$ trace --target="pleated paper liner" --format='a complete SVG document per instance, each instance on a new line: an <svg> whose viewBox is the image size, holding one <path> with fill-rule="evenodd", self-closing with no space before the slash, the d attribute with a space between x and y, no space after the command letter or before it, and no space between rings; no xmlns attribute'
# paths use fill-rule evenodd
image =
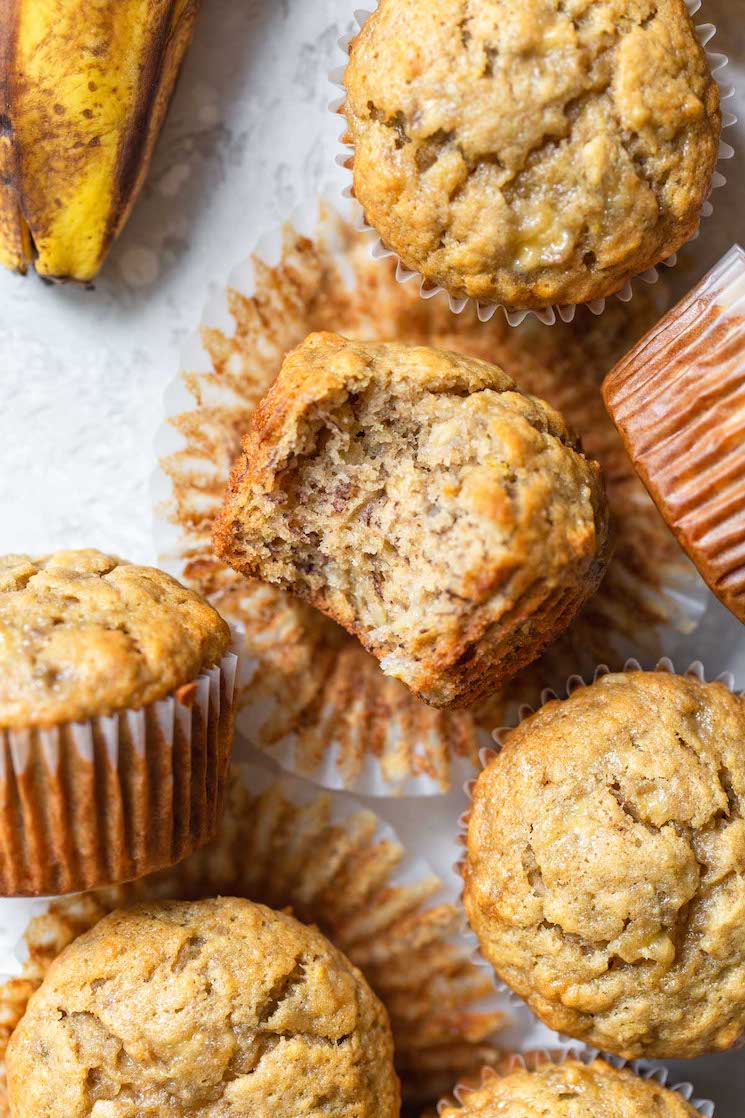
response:
<svg viewBox="0 0 745 1118"><path fill-rule="evenodd" d="M213 837L219 821L233 740L235 656L230 653L218 666L209 669L165 699L142 708L84 722L20 730L0 729L0 894L4 896L72 893L107 883L125 881L177 862Z"/></svg>
<svg viewBox="0 0 745 1118"><path fill-rule="evenodd" d="M446 792L476 770L479 751L504 716L506 697L498 695L482 707L450 712L429 708L397 681L387 678L359 643L307 605L274 588L238 576L213 557L210 542L212 521L221 503L232 464L257 403L274 381L286 353L314 330L333 330L352 337L393 339L460 350L502 365L526 389L558 407L583 436L587 451L604 465L616 535L616 553L603 587L573 627L569 647L592 658L621 662L633 647L658 656L698 624L708 593L670 534L625 455L620 438L604 410L599 389L603 376L660 314L662 283L626 308L616 303L599 321L582 309L574 322L546 330L533 319L512 330L500 315L481 324L473 311L454 317L442 301L421 301L413 288L398 285L393 265L374 263L349 225L324 203L312 202L291 224L267 237L206 311L204 324L185 350L183 368L167 393L165 422L158 439L159 468L154 481L157 544L162 564L209 599L235 628L243 667L238 700L240 727L253 743L279 759L285 767L330 787L383 795L420 795ZM537 669L541 686L556 681L550 659Z"/></svg>
<svg viewBox="0 0 745 1118"><path fill-rule="evenodd" d="M452 1096L440 1100L436 1114L454 1118L482 1112L473 1104L481 1104L488 1096L489 1084L496 1078L505 1077L522 1070L535 1071L548 1064L560 1066L570 1060L589 1066L597 1060L602 1060L617 1071L626 1072L641 1079L656 1082L659 1086L679 1095L686 1103L705 1118L712 1118L716 1109L712 1101L695 1097L693 1085L689 1082L673 1083L668 1069L658 1064L650 1065L645 1062L628 1062L616 1057L603 1055L592 1049L573 1048L565 1050L544 1049L526 1053L518 1053L506 1056L495 1066L485 1067L479 1077L461 1082L454 1088Z"/></svg>
<svg viewBox="0 0 745 1118"><path fill-rule="evenodd" d="M549 306L541 310L513 310L496 303L483 303L474 299L454 297L419 273L408 268L391 248L384 244L376 230L367 223L359 206L355 221L356 229L365 235L375 259L393 261L397 282L415 287L419 297L426 300L442 296L453 314L460 314L466 309L474 311L482 322L489 322L500 309L510 326L518 326L531 316L545 325L572 322L578 309L576 305ZM372 8L354 10L354 30L339 40L339 47L345 61L331 73L330 81L340 92L329 106L332 113L342 115L346 96L343 81L351 44L379 4ZM582 304L592 315L601 316L609 304L619 301L625 304L644 293L644 285L656 284L661 276L658 266L631 278L616 295ZM729 83L728 56L707 49L706 54L712 74L720 87L722 104L734 98L735 90ZM719 165L713 175L710 194L727 182L720 165L735 155L735 149L722 139L719 145ZM346 121L338 139L343 150L336 162L352 177L354 158L354 146L346 141ZM696 36L703 47L707 47L717 32L715 24L708 23L695 26ZM723 106L722 115L723 130L737 124L737 116ZM702 8L702 0L684 0L692 18ZM715 210L711 201L707 199L701 208L701 218L709 218ZM676 253L660 263L668 268L674 268L679 261ZM344 198L354 198L354 185L350 181L344 191ZM700 234L700 228L690 240L696 240Z"/></svg>
<svg viewBox="0 0 745 1118"><path fill-rule="evenodd" d="M10 1035L54 959L72 941L110 911L147 899L198 899L215 895L248 897L277 909L290 909L300 920L316 924L361 969L389 1012L395 1041L397 1066L409 1104L434 1102L455 1080L498 1058L498 1032L506 1021L489 976L470 961L470 947L463 935L463 912L427 864L408 855L389 826L348 796L328 794L292 778L279 779L267 769L254 766L234 768L224 820L218 839L177 867L130 884L53 901L46 905L29 902L25 958L17 975L0 988L0 1061ZM4 1076L0 1068L0 1115L8 1115L2 1105Z"/></svg>
<svg viewBox="0 0 745 1118"><path fill-rule="evenodd" d="M620 362L603 383L606 405L624 439L628 453L666 521L715 594L745 624L745 249L735 245L700 283Z"/></svg>
<svg viewBox="0 0 745 1118"><path fill-rule="evenodd" d="M494 730L492 746L481 751L479 768L483 771L494 758L520 723L529 718L550 701L567 699L578 689L590 686L612 671L606 663L596 665L593 671L564 676L565 683L558 689L544 688L538 697L517 707L513 704L510 723ZM472 948L471 960L494 975L496 986L514 1012L524 1012L534 1019L539 1029L551 1032L557 1042L581 1043L575 1038L562 1036L550 1030L535 1018L523 999L495 974L491 964L482 953L475 933L469 928L466 934ZM476 780L467 781L464 789L469 799L469 805L458 821L459 826L457 841L463 852L454 866L455 872L462 877L465 869L472 796ZM701 681L721 683L736 695L734 676L729 672L724 672L708 680L701 660L692 661L682 675ZM676 674L675 665L669 657L662 657L651 669L647 669L635 658L628 658L618 670L625 672L652 671ZM620 1061L620 1057L613 1056L613 1061Z"/></svg>

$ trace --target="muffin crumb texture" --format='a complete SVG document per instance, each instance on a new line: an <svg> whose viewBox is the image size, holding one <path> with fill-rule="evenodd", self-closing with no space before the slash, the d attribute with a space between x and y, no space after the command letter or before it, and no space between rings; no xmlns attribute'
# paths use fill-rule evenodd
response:
<svg viewBox="0 0 745 1118"><path fill-rule="evenodd" d="M546 1062L532 1071L519 1066L505 1074L489 1076L479 1088L464 1095L462 1105L445 1106L441 1112L441 1118L536 1118L651 1118L697 1118L699 1113L682 1096L652 1080L642 1079L629 1069L617 1070L599 1058L588 1065L572 1057L559 1064Z"/></svg>
<svg viewBox="0 0 745 1118"><path fill-rule="evenodd" d="M7 1057L9 1094L13 1118L68 1118L91 1115L97 1118L276 1118L398 1118L400 1089L393 1069L393 1045L385 1011L354 966L318 932L282 914L244 900L222 899L197 903L152 903L107 917L71 945L53 965L10 1041Z"/></svg>
<svg viewBox="0 0 745 1118"><path fill-rule="evenodd" d="M204 669L218 663L230 646L230 630L213 608L161 570L135 566L94 550L62 551L38 560L24 555L0 556L0 728L20 728L86 720L129 708L137 709L158 700L191 681Z"/></svg>
<svg viewBox="0 0 745 1118"><path fill-rule="evenodd" d="M629 278L668 258L695 233L716 165L721 128L720 95L683 0L383 0L353 43L345 79L348 140L353 146L354 191L370 222L406 265L454 295L525 309L590 301L619 291Z"/></svg>
<svg viewBox="0 0 745 1118"><path fill-rule="evenodd" d="M257 412L232 479L232 490L215 530L216 551L236 569L286 588L315 605L359 638L385 670L436 707L477 701L531 661L564 629L601 580L607 558L607 509L598 464L585 459L560 415L546 403L522 393L502 370L475 359L422 347L351 342L332 334L311 335L285 362L279 378Z"/></svg>
<svg viewBox="0 0 745 1118"><path fill-rule="evenodd" d="M745 701L720 684L660 672L609 674L562 702L552 701L519 726L477 781L468 835L465 900L469 919L486 955L500 975L551 1028L625 1057L691 1057L737 1045L745 1033Z"/></svg>

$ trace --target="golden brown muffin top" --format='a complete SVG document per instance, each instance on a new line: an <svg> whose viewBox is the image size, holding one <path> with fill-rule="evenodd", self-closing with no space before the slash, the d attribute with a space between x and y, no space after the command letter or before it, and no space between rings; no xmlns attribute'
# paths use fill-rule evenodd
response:
<svg viewBox="0 0 745 1118"><path fill-rule="evenodd" d="M655 1080L642 1079L629 1069L616 1070L600 1058L587 1065L573 1057L560 1064L545 1063L533 1070L518 1067L506 1074L490 1077L479 1088L465 1096L462 1105L445 1106L440 1118L554 1118L643 1118L697 1118L698 1112L678 1094L662 1086Z"/></svg>
<svg viewBox="0 0 745 1118"><path fill-rule="evenodd" d="M418 346L352 341L330 334L314 334L289 355L275 384L258 409L232 478L231 490L215 530L216 552L241 572L279 585L310 601L358 637L380 661L383 669L438 707L475 701L540 653L558 624L564 628L603 574L607 548L607 510L598 465L586 459L560 414L544 402L522 392L502 370L471 357Z"/></svg>
<svg viewBox="0 0 745 1118"><path fill-rule="evenodd" d="M224 621L203 599L160 570L135 566L94 550L61 551L37 560L21 554L0 557L0 727L48 726L56 723L82 720L152 703L194 679L204 668L217 664L230 645L230 632Z"/></svg>
<svg viewBox="0 0 745 1118"><path fill-rule="evenodd" d="M721 684L661 672L609 674L563 701L550 702L511 733L503 750L478 778L468 833L465 900L469 920L494 968L551 1027L623 1056L691 1057L735 1044L745 1032L745 701Z"/></svg>
<svg viewBox="0 0 745 1118"><path fill-rule="evenodd" d="M348 137L354 148L354 190L370 222L406 265L455 294L525 308L592 300L618 291L628 278L667 258L694 234L715 167L721 124L719 91L683 0L467 0L383 0L352 45L345 81Z"/></svg>
<svg viewBox="0 0 745 1118"><path fill-rule="evenodd" d="M292 1118L397 1118L400 1104L398 1083L393 1068L393 1043L385 1011L357 969L315 929L247 900L218 899L192 903L150 903L106 917L56 959L12 1038L7 1053L9 1095L14 1118L62 1118L94 1114L106 1118L272 1118L278 1114Z"/></svg>

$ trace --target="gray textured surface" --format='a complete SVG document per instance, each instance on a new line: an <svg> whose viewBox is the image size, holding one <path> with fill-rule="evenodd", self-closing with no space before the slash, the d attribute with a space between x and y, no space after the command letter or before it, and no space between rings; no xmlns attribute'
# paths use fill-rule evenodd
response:
<svg viewBox="0 0 745 1118"><path fill-rule="evenodd" d="M0 275L0 372L4 393L0 424L0 550L38 552L62 546L95 545L141 561L153 560L148 483L153 464L152 440L162 414L161 394L178 367L179 346L198 321L207 297L251 247L263 229L279 224L298 202L321 189L337 190L344 180L333 162L339 125L325 110L332 93L325 75L339 60L335 40L352 25L352 4L337 0L208 0L143 197L93 292L45 287L39 281ZM742 126L727 138L739 146L738 157L724 168L731 182L715 196L716 212L697 243L683 253L679 277L688 285L736 239L745 240L745 145ZM456 795L435 803L419 803L416 809L376 802L412 844L421 847L441 866L453 855L449 837L460 799ZM745 1054L731 1054L675 1067L718 1103L720 1118L745 1116ZM710 0L696 20L717 22L720 32L711 49L727 51L737 65L739 113L745 118L745 0ZM702 630L691 643L691 656L708 649L708 667L745 667L743 633L725 611L713 606Z"/></svg>

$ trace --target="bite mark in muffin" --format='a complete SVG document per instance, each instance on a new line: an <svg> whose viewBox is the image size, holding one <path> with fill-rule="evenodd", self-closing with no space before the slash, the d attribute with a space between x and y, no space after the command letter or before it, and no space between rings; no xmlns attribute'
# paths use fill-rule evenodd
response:
<svg viewBox="0 0 745 1118"><path fill-rule="evenodd" d="M278 380L258 410L213 537L218 555L244 574L280 585L305 599L348 629L378 658L384 671L398 678L429 703L443 707L473 703L501 685L541 652L567 625L600 582L608 557L608 513L598 465L586 459L561 416L546 404L525 394L498 368L462 355L396 344L350 342L333 334L312 335L286 359Z"/></svg>

